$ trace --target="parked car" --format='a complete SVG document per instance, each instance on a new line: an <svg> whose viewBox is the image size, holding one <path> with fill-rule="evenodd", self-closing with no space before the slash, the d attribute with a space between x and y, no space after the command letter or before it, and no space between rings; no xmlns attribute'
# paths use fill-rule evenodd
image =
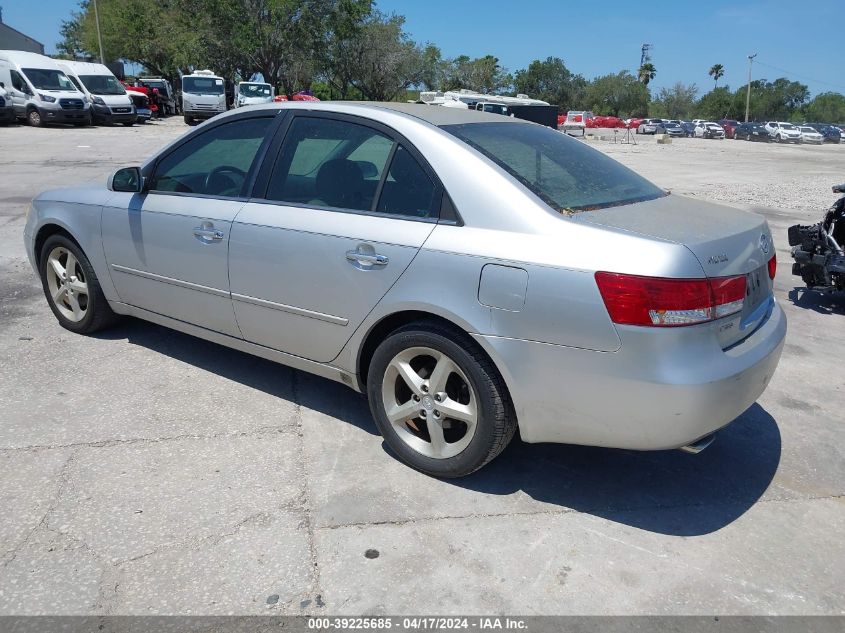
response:
<svg viewBox="0 0 845 633"><path fill-rule="evenodd" d="M717 139L724 140L725 136L724 128L714 122L702 121L695 125L694 132L695 137L702 138Z"/></svg>
<svg viewBox="0 0 845 633"><path fill-rule="evenodd" d="M801 135L801 143L817 144L820 145L824 143L824 136L813 127L805 125L806 126L799 126L798 128Z"/></svg>
<svg viewBox="0 0 845 633"><path fill-rule="evenodd" d="M201 70L182 77L182 110L185 123L191 126L197 120L202 120L210 118L227 110L227 103L225 91L225 80L209 70Z"/></svg>
<svg viewBox="0 0 845 633"><path fill-rule="evenodd" d="M90 105L86 98L75 86L53 59L36 53L8 50L0 50L0 80L4 85L11 101L17 118L27 120L31 126L36 127L53 123L68 123L78 126L88 125L90 120Z"/></svg>
<svg viewBox="0 0 845 633"><path fill-rule="evenodd" d="M686 135L685 131L678 123L672 122L663 122L657 125L657 133L666 134L671 137L685 137Z"/></svg>
<svg viewBox="0 0 845 633"><path fill-rule="evenodd" d="M17 122L14 108L11 99L5 89L4 83L0 81L0 125L6 125Z"/></svg>
<svg viewBox="0 0 845 633"><path fill-rule="evenodd" d="M109 125L120 123L126 126L131 126L138 120L134 105L125 88L109 69L103 64L62 60L57 60L57 64L61 67L80 92L85 95L90 104L91 124L104 123Z"/></svg>
<svg viewBox="0 0 845 633"><path fill-rule="evenodd" d="M722 119L717 122L723 129L725 133L725 138L733 139L734 137L736 127L739 125L739 121L735 120L727 119Z"/></svg>
<svg viewBox="0 0 845 633"><path fill-rule="evenodd" d="M795 125L785 122L770 121L765 124L766 129L773 140L778 143L785 142L791 142L797 144L801 142L801 132Z"/></svg>
<svg viewBox="0 0 845 633"><path fill-rule="evenodd" d="M748 123L741 123L736 127L734 138L738 140L769 142L771 137L763 124L759 123L750 122Z"/></svg>
<svg viewBox="0 0 845 633"><path fill-rule="evenodd" d="M148 88L156 94L158 104L161 116L175 115L179 113L179 100L170 82L162 77L140 77L136 79L136 86L142 86Z"/></svg>
<svg viewBox="0 0 845 633"><path fill-rule="evenodd" d="M138 121L143 122L156 118L160 113L157 100L152 90L144 86L132 86L123 81L123 84L136 107L138 114ZM135 95L139 95L143 96L143 106L138 100Z"/></svg>
<svg viewBox="0 0 845 633"><path fill-rule="evenodd" d="M624 120L625 126L627 129L631 129L636 130L641 123L642 123L643 119L639 118L632 118Z"/></svg>
<svg viewBox="0 0 845 633"><path fill-rule="evenodd" d="M682 129L687 137L693 137L695 129L695 124L690 121L682 121L680 124Z"/></svg>
<svg viewBox="0 0 845 633"><path fill-rule="evenodd" d="M285 103L235 110L185 134L138 167L119 168L104 185L47 191L34 199L24 230L25 248L60 326L82 335L106 327L119 314L132 315L334 380L367 394L376 423L392 453L412 467L435 476L460 477L481 467L503 450L518 429L525 442L561 442L641 450L681 448L696 453L710 443L713 433L744 412L764 390L778 364L786 329L785 315L771 293L776 264L770 230L762 216L670 194L598 151L550 128L488 113L415 104Z"/></svg>
<svg viewBox="0 0 845 633"><path fill-rule="evenodd" d="M653 118L643 119L642 121L636 129L636 134L653 134L657 133L657 126L663 123L663 119Z"/></svg>
<svg viewBox="0 0 845 633"><path fill-rule="evenodd" d="M605 129L624 128L625 124L622 120L617 117L613 116L597 115L587 121L586 127L591 128L601 128Z"/></svg>
<svg viewBox="0 0 845 633"><path fill-rule="evenodd" d="M826 124L818 124L810 123L808 125L820 133L826 143L840 143L845 135L840 129L835 126Z"/></svg>
<svg viewBox="0 0 845 633"><path fill-rule="evenodd" d="M250 105L255 105L274 102L275 91L272 85L262 82L238 82L235 101L235 107L242 107Z"/></svg>

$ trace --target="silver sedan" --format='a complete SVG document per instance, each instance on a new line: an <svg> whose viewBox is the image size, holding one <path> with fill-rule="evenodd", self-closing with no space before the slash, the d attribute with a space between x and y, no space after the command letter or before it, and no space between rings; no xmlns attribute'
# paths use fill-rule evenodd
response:
<svg viewBox="0 0 845 633"><path fill-rule="evenodd" d="M559 442L643 450L684 448L695 453L709 443L714 432L744 412L765 389L778 363L786 330L785 316L771 293L776 264L769 226L760 216L669 194L584 143L541 125L481 112L411 104L289 103L243 109L215 118L183 135L141 166L117 170L104 186L47 191L33 201L23 236L31 263L41 278L48 304L63 327L83 335L104 328L121 315L137 317L343 383L368 395L374 420L392 451L408 465L435 476L454 477L474 472L502 451L518 430L524 442Z"/></svg>

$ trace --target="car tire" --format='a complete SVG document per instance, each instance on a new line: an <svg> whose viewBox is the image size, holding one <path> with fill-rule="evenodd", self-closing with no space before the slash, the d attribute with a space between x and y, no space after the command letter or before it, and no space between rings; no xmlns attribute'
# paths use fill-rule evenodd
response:
<svg viewBox="0 0 845 633"><path fill-rule="evenodd" d="M187 125L192 125L193 123L193 119L190 117L186 115L184 117L184 123Z"/></svg>
<svg viewBox="0 0 845 633"><path fill-rule="evenodd" d="M56 234L47 238L39 254L39 271L45 296L50 307L61 326L70 331L81 334L89 334L107 327L117 321L118 317L112 310L103 293L96 274L88 259L82 250L75 242L64 235Z"/></svg>
<svg viewBox="0 0 845 633"><path fill-rule="evenodd" d="M450 478L465 476L479 469L498 455L512 439L517 427L516 417L504 381L491 361L471 338L456 329L433 323L416 322L394 331L377 347L371 360L367 377L367 389L372 415L388 447L402 461L414 469L435 477ZM437 429L433 435L429 429Z"/></svg>
<svg viewBox="0 0 845 633"><path fill-rule="evenodd" d="M27 121L31 127L42 127L44 123L39 111L35 108L31 108L27 113Z"/></svg>
<svg viewBox="0 0 845 633"><path fill-rule="evenodd" d="M132 122L125 122L124 121L123 126L127 127L131 127L135 124Z"/></svg>

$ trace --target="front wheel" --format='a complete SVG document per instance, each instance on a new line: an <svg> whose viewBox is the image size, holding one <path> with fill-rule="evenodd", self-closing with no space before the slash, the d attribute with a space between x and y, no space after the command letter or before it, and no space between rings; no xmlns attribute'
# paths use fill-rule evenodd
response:
<svg viewBox="0 0 845 633"><path fill-rule="evenodd" d="M193 123L193 118L186 115L184 117L184 123L187 125L192 125Z"/></svg>
<svg viewBox="0 0 845 633"><path fill-rule="evenodd" d="M87 334L104 328L116 321L118 317L111 309L102 291L97 277L88 259L78 245L64 235L53 235L46 240L40 252L39 267L43 290L51 309L62 327L76 333Z"/></svg>
<svg viewBox="0 0 845 633"><path fill-rule="evenodd" d="M43 124L43 120L40 113L37 109L33 108L27 114L27 119L30 126L35 127L41 127Z"/></svg>
<svg viewBox="0 0 845 633"><path fill-rule="evenodd" d="M516 431L516 418L504 383L494 365L473 340L462 333L436 324L414 323L399 329L384 340L375 351L369 368L367 381L370 406L376 423L386 443L399 459L417 470L436 477L451 478L470 474L497 456L509 443Z"/></svg>

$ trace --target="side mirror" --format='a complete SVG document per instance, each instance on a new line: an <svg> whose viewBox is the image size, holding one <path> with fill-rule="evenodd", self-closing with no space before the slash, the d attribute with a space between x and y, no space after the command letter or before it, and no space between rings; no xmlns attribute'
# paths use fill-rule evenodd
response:
<svg viewBox="0 0 845 633"><path fill-rule="evenodd" d="M128 167L119 169L110 176L107 182L108 189L112 191L119 192L139 193L143 191L144 181L139 167Z"/></svg>

